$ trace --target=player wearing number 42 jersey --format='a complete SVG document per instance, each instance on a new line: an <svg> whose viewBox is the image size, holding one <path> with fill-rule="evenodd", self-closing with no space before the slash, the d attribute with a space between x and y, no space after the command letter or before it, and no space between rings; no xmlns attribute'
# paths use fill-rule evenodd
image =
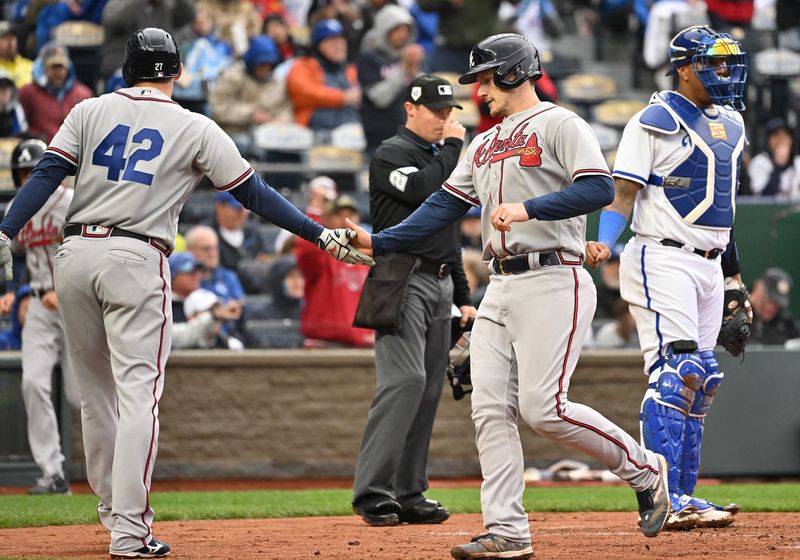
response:
<svg viewBox="0 0 800 560"><path fill-rule="evenodd" d="M614 202L601 213L598 241L587 243L587 261L594 267L608 258L633 209L632 229L635 234L621 255L621 292L635 318L649 382L640 412L642 439L646 447L668 458L671 513L666 524L669 529L730 526L739 506L717 506L694 495L700 463L700 454L705 418L724 379L713 353L718 340L736 356L749 334L746 294L739 273L739 263L732 231L742 154L746 139L741 115L748 59L737 41L728 34L718 33L706 26L693 26L678 33L670 43L671 74L677 75L677 90L654 93L650 104L628 121L617 154L614 172L616 193ZM720 332L724 308L727 316L733 306L741 306L742 321L736 330L741 342L731 345Z"/></svg>
<svg viewBox="0 0 800 560"><path fill-rule="evenodd" d="M220 191L227 191L248 208L280 226L314 243L337 259L353 263L372 263L370 258L349 247L347 230L328 230L308 218L262 181L237 151L231 139L210 119L183 109L171 99L174 82L181 72L180 54L172 37L161 29L149 28L132 33L127 44L122 74L128 87L81 103L71 111L0 225L0 264L11 274L11 260L8 242L39 209L68 173L76 175L75 192L67 213L64 240L55 255L55 286L62 313L67 348L81 388L83 437L89 485L99 498L98 517L112 537L109 552L114 557L161 557L170 553L170 547L152 536L153 515L149 494L158 441L158 410L171 336L170 272L167 260L175 237L180 209L205 174Z"/></svg>

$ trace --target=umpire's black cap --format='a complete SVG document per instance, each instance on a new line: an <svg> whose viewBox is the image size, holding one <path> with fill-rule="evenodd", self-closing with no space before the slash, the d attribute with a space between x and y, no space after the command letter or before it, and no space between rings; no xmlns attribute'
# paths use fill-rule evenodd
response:
<svg viewBox="0 0 800 560"><path fill-rule="evenodd" d="M405 100L416 105L424 105L430 109L437 110L452 107L463 109L454 99L453 88L450 82L443 78L429 74L425 74L414 79L407 88Z"/></svg>

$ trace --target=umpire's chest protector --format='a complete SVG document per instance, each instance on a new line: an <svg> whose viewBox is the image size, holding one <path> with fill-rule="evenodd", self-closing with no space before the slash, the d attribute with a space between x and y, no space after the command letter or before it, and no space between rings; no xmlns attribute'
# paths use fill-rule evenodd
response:
<svg viewBox="0 0 800 560"><path fill-rule="evenodd" d="M688 225L714 229L728 229L733 226L735 211L735 194L737 189L743 149L746 140L743 126L737 112L713 105L715 111L702 110L679 94L670 91L657 93L654 97L654 102L640 117L640 126L664 134L676 134L682 129L687 133L693 149L667 176L650 175L648 183L663 188L667 200Z"/></svg>

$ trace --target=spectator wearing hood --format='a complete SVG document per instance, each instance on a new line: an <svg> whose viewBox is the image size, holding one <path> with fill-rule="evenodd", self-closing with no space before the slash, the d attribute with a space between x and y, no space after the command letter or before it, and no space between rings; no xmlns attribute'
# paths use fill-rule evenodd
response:
<svg viewBox="0 0 800 560"><path fill-rule="evenodd" d="M404 100L406 90L411 81L421 73L421 64L424 57L424 49L414 42L416 34L415 21L407 9L398 5L386 5L376 13L373 28L365 35L360 54L356 60L358 78L363 93L361 116L367 143L367 152L372 155L383 140L395 135L398 127L405 122Z"/></svg>
<svg viewBox="0 0 800 560"><path fill-rule="evenodd" d="M19 136L26 133L28 129L28 125L24 110L18 100L18 92L15 83L11 78L4 70L0 69L0 137L10 137Z"/></svg>
<svg viewBox="0 0 800 560"><path fill-rule="evenodd" d="M779 118L769 120L765 126L766 144L766 149L753 157L747 169L750 181L749 186L751 191L754 195L767 196L777 196L787 198L800 198L800 156L795 148L792 130L784 119Z"/></svg>
<svg viewBox="0 0 800 560"><path fill-rule="evenodd" d="M289 98L293 104L295 121L316 131L329 131L345 123L360 123L358 108L361 103L361 90L358 84L356 66L347 63L347 44L344 34L344 27L336 20L329 19L321 21L314 26L311 34L312 54L297 58L287 74L287 89Z"/></svg>
<svg viewBox="0 0 800 560"><path fill-rule="evenodd" d="M272 299L264 311L264 319L282 319L299 320L302 312L305 287L304 277L294 256L290 255L283 255L273 261L269 273L267 282Z"/></svg>
<svg viewBox="0 0 800 560"><path fill-rule="evenodd" d="M232 48L217 35L214 21L209 11L198 7L193 22L174 34L181 54L183 69L175 84L173 98L186 108L193 111L207 114L207 101L209 85L214 83L222 72L231 65L232 57Z"/></svg>
<svg viewBox="0 0 800 560"><path fill-rule="evenodd" d="M292 120L291 106L286 95L285 84L274 76L273 70L280 59L274 40L265 36L255 36L250 41L250 46L245 54L242 62L235 65L221 75L212 90L210 97L213 118L234 140L242 151L253 153L251 131L253 127L272 122L287 122Z"/></svg>
<svg viewBox="0 0 800 560"><path fill-rule="evenodd" d="M19 89L32 81L33 62L20 55L18 51L18 40L14 25L7 21L0 21L0 70L4 70Z"/></svg>
<svg viewBox="0 0 800 560"><path fill-rule="evenodd" d="M369 271L367 267L347 264L328 258L319 259L319 255L326 257L311 243L298 237L295 247L295 256L305 279L305 304L301 318L301 332L307 339L306 346L319 346L328 343L358 347L370 347L374 345L375 335L371 329L354 328L352 324L365 280ZM359 220L357 204L350 196L342 195L337 198L319 221L326 227L333 228L345 227L347 217L356 224ZM315 215L309 214L315 220Z"/></svg>
<svg viewBox="0 0 800 560"><path fill-rule="evenodd" d="M44 46L34 64L34 82L22 87L19 92L19 100L28 118L29 129L28 134L33 137L37 137L49 143L73 107L83 100L93 97L93 92L86 86L77 80L74 68L65 48L52 42Z"/></svg>

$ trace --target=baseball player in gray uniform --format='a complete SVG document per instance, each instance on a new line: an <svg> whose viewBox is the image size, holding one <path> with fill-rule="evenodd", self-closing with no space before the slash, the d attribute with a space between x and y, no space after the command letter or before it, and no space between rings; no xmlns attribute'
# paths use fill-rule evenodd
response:
<svg viewBox="0 0 800 560"><path fill-rule="evenodd" d="M228 191L244 205L274 223L313 242L339 260L369 264L372 260L347 245L352 231L326 229L312 221L262 181L236 149L231 139L209 118L183 109L171 99L175 79L181 72L180 54L172 36L157 27L135 31L127 42L122 74L128 87L78 104L66 119L0 225L0 263L11 273L11 256L8 243L45 202L66 174L76 174L75 193L67 214L64 239L55 256L55 283L63 318L67 347L81 387L83 433L89 485L100 498L99 520L111 533L110 553L112 557L163 557L171 547L153 537L150 487L158 440L158 410L171 338L170 274L167 258L172 249L180 208L205 174L220 191Z"/></svg>
<svg viewBox="0 0 800 560"><path fill-rule="evenodd" d="M11 246L14 253L25 253L32 295L22 333L22 394L27 416L28 441L34 459L43 474L29 491L30 494L69 494L69 488L63 467L64 457L61 450L60 437L52 392L52 373L56 364L60 364L64 389L68 402L77 409L80 402L80 393L64 344L64 335L53 278L53 258L61 240L61 231L74 191L62 185L58 187L46 203L21 230ZM12 177L16 188L20 188L34 167L42 158L47 147L41 140L32 139L20 142L13 150L11 156ZM14 303L14 291L9 291L0 301L0 312L7 312ZM14 205L13 199L8 208Z"/></svg>
<svg viewBox="0 0 800 560"><path fill-rule="evenodd" d="M353 243L378 255L412 244L462 216L471 207L481 205L483 255L493 274L477 315L471 338L472 411L483 478L481 502L487 533L451 550L453 558L530 558L533 554L528 518L523 506L523 456L518 430L519 415L541 435L584 452L604 464L636 490L644 535L655 536L663 528L669 508L666 459L640 446L635 439L593 409L567 400L568 386L595 309L596 293L590 275L582 268L585 233L585 214L600 208L613 198L613 183L592 129L574 113L537 98L532 82L542 75L537 50L526 38L510 33L485 38L471 50L469 71L460 78L460 84L479 82L478 94L487 102L492 115L506 117L500 124L474 138L459 165L440 189L403 223L371 237L362 229Z"/></svg>

